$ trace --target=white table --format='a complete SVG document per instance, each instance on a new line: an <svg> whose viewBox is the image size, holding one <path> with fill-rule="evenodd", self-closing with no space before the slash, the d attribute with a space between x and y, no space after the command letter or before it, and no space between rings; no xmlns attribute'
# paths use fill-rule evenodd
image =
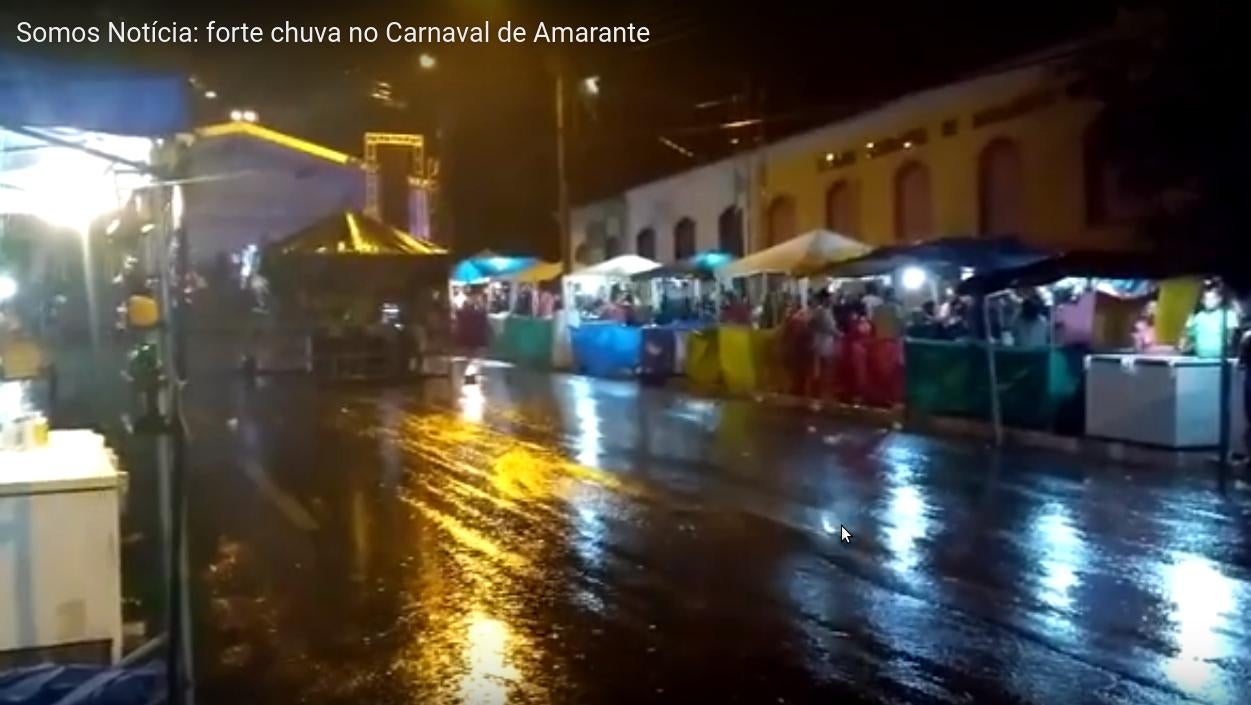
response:
<svg viewBox="0 0 1251 705"><path fill-rule="evenodd" d="M0 451L0 653L100 644L115 662L121 656L122 636L119 518L121 480L114 457L98 434L88 431L53 431L46 447L24 452Z"/></svg>
<svg viewBox="0 0 1251 705"><path fill-rule="evenodd" d="M1183 356L1100 354L1086 357L1086 432L1089 436L1177 449L1215 448L1219 445L1220 360ZM1230 403L1231 444L1234 450L1243 449L1242 432L1246 424L1242 414L1241 371L1234 365Z"/></svg>

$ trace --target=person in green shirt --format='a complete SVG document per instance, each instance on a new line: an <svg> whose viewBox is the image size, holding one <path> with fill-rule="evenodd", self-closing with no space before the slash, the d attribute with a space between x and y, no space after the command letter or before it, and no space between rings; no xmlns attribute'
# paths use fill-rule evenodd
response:
<svg viewBox="0 0 1251 705"><path fill-rule="evenodd" d="M1220 358L1222 350L1222 296L1216 288L1204 290L1201 301L1201 309L1190 316L1185 325L1181 349L1185 352L1203 358ZM1231 308L1225 311L1225 334L1232 341L1238 329L1239 319L1237 312ZM1232 354L1238 349L1232 342L1226 348L1227 354Z"/></svg>

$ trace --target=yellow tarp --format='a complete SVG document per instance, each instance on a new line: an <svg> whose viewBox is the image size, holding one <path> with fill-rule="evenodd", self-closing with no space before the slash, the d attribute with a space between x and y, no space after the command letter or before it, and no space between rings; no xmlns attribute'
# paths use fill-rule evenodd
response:
<svg viewBox="0 0 1251 705"><path fill-rule="evenodd" d="M1157 343L1163 344L1176 344L1181 335L1183 328L1199 297L1202 282L1196 278L1180 278L1165 281L1160 284L1157 303L1155 329Z"/></svg>
<svg viewBox="0 0 1251 705"><path fill-rule="evenodd" d="M548 281L559 277L564 272L562 263L540 261L528 268L509 277L502 277L502 279L520 283L538 283Z"/></svg>
<svg viewBox="0 0 1251 705"><path fill-rule="evenodd" d="M727 390L732 393L744 394L769 390L779 369L773 360L777 330L757 330L740 326L721 326L718 342L722 376Z"/></svg>
<svg viewBox="0 0 1251 705"><path fill-rule="evenodd" d="M709 330L692 331L687 338L686 343L685 374L692 383L702 388L715 388L721 381L721 367L718 343L718 330L714 328Z"/></svg>

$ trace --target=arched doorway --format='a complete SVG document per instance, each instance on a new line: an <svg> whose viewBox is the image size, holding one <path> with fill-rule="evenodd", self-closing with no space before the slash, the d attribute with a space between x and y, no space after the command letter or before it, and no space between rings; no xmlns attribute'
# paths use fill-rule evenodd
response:
<svg viewBox="0 0 1251 705"><path fill-rule="evenodd" d="M931 180L928 168L922 162L912 161L901 166L897 171L895 177L895 202L896 240L906 242L923 240L934 234L932 207Z"/></svg>
<svg viewBox="0 0 1251 705"><path fill-rule="evenodd" d="M649 259L656 259L656 237L654 229L649 227L639 231L636 236L635 253L640 256Z"/></svg>
<svg viewBox="0 0 1251 705"><path fill-rule="evenodd" d="M767 235L766 246L773 246L791 239L797 235L797 226L796 205L793 197L783 194L775 197L771 202L767 211L767 224L766 229Z"/></svg>
<svg viewBox="0 0 1251 705"><path fill-rule="evenodd" d="M696 232L695 223L690 217L683 217L676 224L674 228L674 261L681 261L695 255Z"/></svg>
<svg viewBox="0 0 1251 705"><path fill-rule="evenodd" d="M718 218L718 249L735 257L741 257L744 253L742 210L736 206L731 206L722 211Z"/></svg>
<svg viewBox="0 0 1251 705"><path fill-rule="evenodd" d="M1024 190L1022 161L1019 146L1015 141L1007 138L995 138L984 147L979 157L978 169L979 183L979 229L982 234L997 235L1020 235L1024 227Z"/></svg>
<svg viewBox="0 0 1251 705"><path fill-rule="evenodd" d="M825 197L825 224L828 230L841 234L854 237L858 228L856 222L856 207L852 185L846 180L838 180L827 189Z"/></svg>

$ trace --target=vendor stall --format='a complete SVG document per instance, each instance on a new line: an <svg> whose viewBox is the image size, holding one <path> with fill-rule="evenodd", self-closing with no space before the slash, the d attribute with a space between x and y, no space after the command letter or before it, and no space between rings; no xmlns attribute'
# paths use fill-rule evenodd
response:
<svg viewBox="0 0 1251 705"><path fill-rule="evenodd" d="M1093 353L1085 356L1084 398L1085 433L1093 437L1175 449L1238 447L1239 428L1241 395L1234 393L1237 376L1232 358L1222 362L1222 352L1231 357L1236 352L1235 335L1240 326L1236 313L1214 288L1199 297L1198 277L1215 274L1238 276L1233 264L1210 257L1075 252L973 278L961 284L961 291L979 293L1056 283L1058 287L1078 283L1087 290L1064 318L1070 333L1085 331L1083 342L1094 347ZM1122 298L1113 295L1128 280L1163 280L1146 291L1158 293L1139 301L1140 319L1124 322L1124 315L1100 313L1099 301ZM1181 341L1158 335L1153 313L1157 308L1177 309L1170 317L1191 309ZM1196 327L1192 322L1210 322L1214 325ZM1108 331L1114 331L1119 341L1110 339Z"/></svg>
<svg viewBox="0 0 1251 705"><path fill-rule="evenodd" d="M564 278L565 301L571 302L576 324L569 327L574 368L595 375L635 374L640 363L641 334L637 324L637 303L630 289L633 276L658 268L660 263L634 255L624 255L579 270Z"/></svg>
<svg viewBox="0 0 1251 705"><path fill-rule="evenodd" d="M449 265L445 251L362 214L350 211L328 216L266 248L262 267L276 301L276 314L286 322L299 322L309 342L309 370L330 378L384 378L419 372L423 354L446 347L445 330L434 330L447 314L442 298Z"/></svg>

